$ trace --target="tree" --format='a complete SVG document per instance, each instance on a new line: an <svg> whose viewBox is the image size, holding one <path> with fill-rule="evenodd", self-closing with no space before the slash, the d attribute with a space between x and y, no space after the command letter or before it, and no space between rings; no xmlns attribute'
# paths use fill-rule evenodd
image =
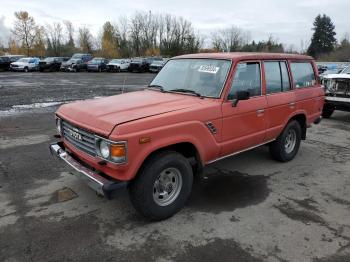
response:
<svg viewBox="0 0 350 262"><path fill-rule="evenodd" d="M117 32L113 25L109 22L106 22L103 26L103 31L101 41L102 56L108 58L114 58L118 57L118 45Z"/></svg>
<svg viewBox="0 0 350 262"><path fill-rule="evenodd" d="M61 23L53 23L53 25L47 25L46 28L46 35L48 46L48 55L53 56L60 56L62 55L63 47L63 29Z"/></svg>
<svg viewBox="0 0 350 262"><path fill-rule="evenodd" d="M310 46L308 48L307 52L308 54L317 58L321 55L329 53L334 50L337 42L335 37L336 33L335 31L335 27L329 16L322 14L324 15L319 15L315 18L313 30L314 32L312 37Z"/></svg>
<svg viewBox="0 0 350 262"><path fill-rule="evenodd" d="M44 36L44 31L45 31L43 27L37 27L35 40L33 46L32 51L33 56L44 57L46 52Z"/></svg>
<svg viewBox="0 0 350 262"><path fill-rule="evenodd" d="M63 22L65 26L65 32L67 36L66 41L64 47L64 55L67 56L71 56L73 52L75 52L74 34L74 27L71 21L66 20Z"/></svg>
<svg viewBox="0 0 350 262"><path fill-rule="evenodd" d="M23 46L26 51L27 56L31 55L30 54L30 49L33 47L37 33L37 27L35 23L34 18L27 13L29 12L24 11L14 12L15 16L15 20L14 27L12 31L13 34L17 37L19 41L21 41Z"/></svg>
<svg viewBox="0 0 350 262"><path fill-rule="evenodd" d="M93 45L92 40L92 36L89 29L87 27L83 26L84 27L79 28L79 43L81 51L89 53L92 53Z"/></svg>

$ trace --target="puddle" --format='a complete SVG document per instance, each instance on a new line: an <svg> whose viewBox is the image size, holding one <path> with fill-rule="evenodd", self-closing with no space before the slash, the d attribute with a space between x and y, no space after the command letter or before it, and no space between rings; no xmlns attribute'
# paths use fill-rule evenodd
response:
<svg viewBox="0 0 350 262"><path fill-rule="evenodd" d="M243 208L252 205L258 204L264 201L270 193L270 191L267 185L268 176L259 175L255 176L252 176L235 171L227 171L223 172L219 170L214 173L210 174L207 179L200 181L194 184L192 193L187 205L191 208L204 212L219 213L223 211L232 211L237 208Z"/></svg>

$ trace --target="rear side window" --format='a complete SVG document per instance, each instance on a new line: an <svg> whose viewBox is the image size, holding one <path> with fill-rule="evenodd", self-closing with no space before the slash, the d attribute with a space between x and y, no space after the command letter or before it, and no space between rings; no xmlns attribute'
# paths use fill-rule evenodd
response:
<svg viewBox="0 0 350 262"><path fill-rule="evenodd" d="M316 81L315 80L315 76L313 68L310 62L292 62L291 65L291 70L294 80L295 88L311 87L311 86L315 85Z"/></svg>
<svg viewBox="0 0 350 262"><path fill-rule="evenodd" d="M269 94L281 92L290 90L290 82L287 67L285 62L273 61L275 62L264 62L265 73L266 83L266 93Z"/></svg>
<svg viewBox="0 0 350 262"><path fill-rule="evenodd" d="M260 62L244 62L238 64L236 70L232 83L230 91L228 98L230 100L235 99L238 91L248 91L251 97L256 96L261 96L261 85Z"/></svg>

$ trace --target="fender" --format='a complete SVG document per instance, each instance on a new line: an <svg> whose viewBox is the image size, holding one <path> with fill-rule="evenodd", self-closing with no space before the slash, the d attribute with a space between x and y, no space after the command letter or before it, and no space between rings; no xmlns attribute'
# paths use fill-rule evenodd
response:
<svg viewBox="0 0 350 262"><path fill-rule="evenodd" d="M110 139L115 141L120 140L124 140L128 141L128 154L127 173L123 174L123 178L119 177L118 179L127 180L134 178L142 164L149 155L158 150L169 146L181 143L191 143L196 148L202 163L206 163L210 160L218 157L220 150L220 146L216 141L214 137L204 123L197 121L190 121L164 126L142 131L143 132L130 133L126 136L122 136L115 133L115 132L111 134ZM150 138L150 143L140 144L139 140L143 137Z"/></svg>

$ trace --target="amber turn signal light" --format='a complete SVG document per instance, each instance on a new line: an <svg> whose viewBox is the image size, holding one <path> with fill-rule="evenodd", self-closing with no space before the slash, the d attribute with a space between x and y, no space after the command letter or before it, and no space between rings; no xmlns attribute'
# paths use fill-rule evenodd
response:
<svg viewBox="0 0 350 262"><path fill-rule="evenodd" d="M124 144L112 144L110 147L111 156L114 157L125 157L126 153L126 149Z"/></svg>

